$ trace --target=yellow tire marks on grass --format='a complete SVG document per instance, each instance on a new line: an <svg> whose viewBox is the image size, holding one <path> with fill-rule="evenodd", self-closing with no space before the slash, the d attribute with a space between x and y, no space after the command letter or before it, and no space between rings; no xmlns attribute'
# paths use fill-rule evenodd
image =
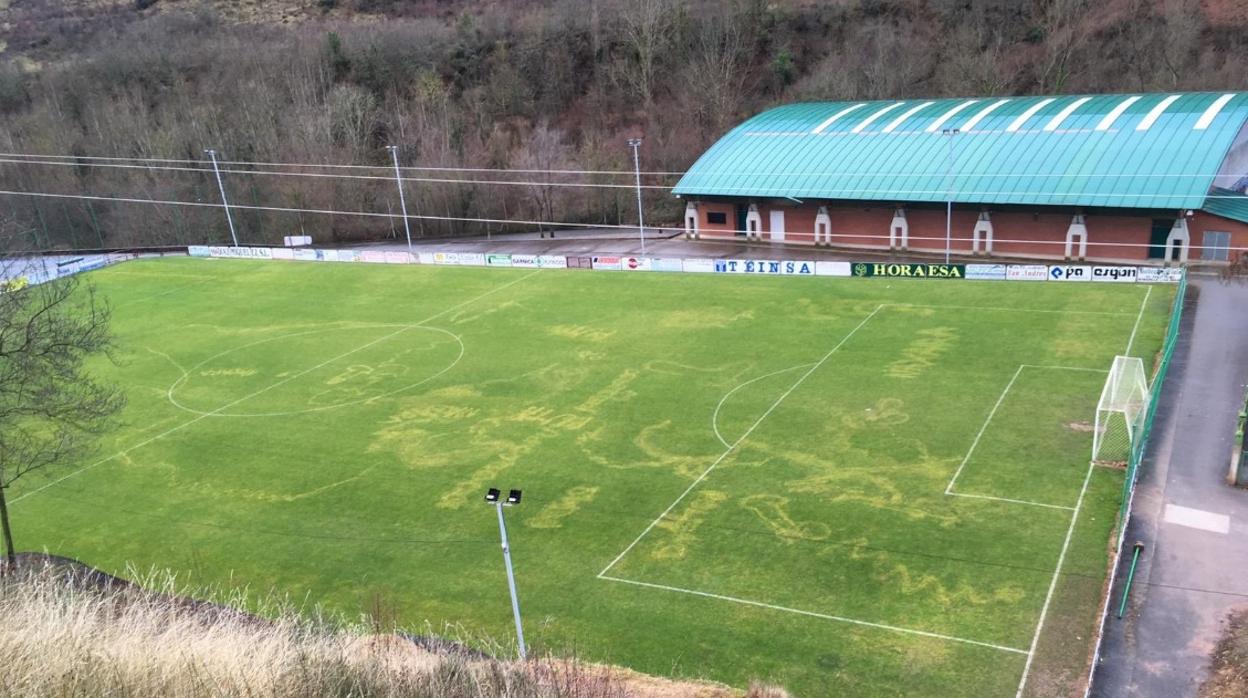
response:
<svg viewBox="0 0 1248 698"><path fill-rule="evenodd" d="M575 486L566 491L559 499L543 507L537 515L525 521L527 527L543 529L554 529L561 528L565 519L579 511L581 507L593 500L601 489L597 486Z"/></svg>
<svg viewBox="0 0 1248 698"><path fill-rule="evenodd" d="M769 494L747 496L741 500L740 505L753 513L777 535L782 542L792 545L800 540L811 541L826 540L831 534L831 528L823 522L794 520L789 512L789 497Z"/></svg>
<svg viewBox="0 0 1248 698"><path fill-rule="evenodd" d="M666 560L684 558L689 548L697 542L697 529L703 523L707 516L730 497L727 493L715 490L700 490L694 494L681 514L667 518L659 522L655 527L669 533L669 537L655 547L651 557Z"/></svg>
<svg viewBox="0 0 1248 698"><path fill-rule="evenodd" d="M902 352L902 358L889 364L886 374L893 378L906 379L914 379L920 377L927 369L936 364L952 345L958 335L952 327L938 327L919 330L916 337Z"/></svg>

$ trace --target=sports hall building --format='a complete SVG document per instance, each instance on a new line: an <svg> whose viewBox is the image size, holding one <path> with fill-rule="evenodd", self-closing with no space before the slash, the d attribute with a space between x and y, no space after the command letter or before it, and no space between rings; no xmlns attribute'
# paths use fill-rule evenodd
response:
<svg viewBox="0 0 1248 698"><path fill-rule="evenodd" d="M1020 97L791 104L766 111L744 122L715 143L679 181L673 193L686 201L684 227L691 238L731 238L840 247L944 252L947 243L955 254L1139 262L1227 261L1248 248L1248 92Z"/></svg>

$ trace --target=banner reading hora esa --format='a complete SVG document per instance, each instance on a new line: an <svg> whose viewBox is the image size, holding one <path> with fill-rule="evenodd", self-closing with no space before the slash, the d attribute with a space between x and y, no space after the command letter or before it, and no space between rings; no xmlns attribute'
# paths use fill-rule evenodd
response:
<svg viewBox="0 0 1248 698"><path fill-rule="evenodd" d="M898 278L902 277L917 278L962 279L966 277L966 265L960 264L924 264L855 262L853 266L853 275L859 277L887 277Z"/></svg>

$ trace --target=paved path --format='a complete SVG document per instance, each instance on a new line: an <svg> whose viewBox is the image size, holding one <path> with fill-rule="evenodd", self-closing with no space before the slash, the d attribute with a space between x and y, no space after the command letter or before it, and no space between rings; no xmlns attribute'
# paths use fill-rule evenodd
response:
<svg viewBox="0 0 1248 698"><path fill-rule="evenodd" d="M1248 492L1224 485L1238 412L1248 377L1248 285L1224 285L1210 277L1193 277L1181 335L1159 408L1154 439L1145 464L1125 545L1141 540L1145 545L1125 619L1119 620L1112 613L1107 622L1103 659L1094 682L1094 695L1172 698L1195 695L1207 676L1211 651L1221 635L1224 619L1233 608L1248 608ZM1124 556L1111 606L1116 611L1129 558Z"/></svg>

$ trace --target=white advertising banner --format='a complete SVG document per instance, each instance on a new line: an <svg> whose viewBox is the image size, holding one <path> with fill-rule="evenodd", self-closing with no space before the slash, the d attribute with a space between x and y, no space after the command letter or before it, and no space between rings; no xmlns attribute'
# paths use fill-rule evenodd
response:
<svg viewBox="0 0 1248 698"><path fill-rule="evenodd" d="M411 263L411 256L406 251L386 251L384 257L386 263L393 264L406 264Z"/></svg>
<svg viewBox="0 0 1248 698"><path fill-rule="evenodd" d="M815 275L815 262L811 261L748 260L725 259L723 260L715 260L714 267L715 272L729 273L779 275Z"/></svg>
<svg viewBox="0 0 1248 698"><path fill-rule="evenodd" d="M567 258L560 255L542 255L538 257L538 263L541 268L567 268Z"/></svg>
<svg viewBox="0 0 1248 698"><path fill-rule="evenodd" d="M970 280L1005 280L1007 277L1007 267L1003 264L967 264L964 278Z"/></svg>
<svg viewBox="0 0 1248 698"><path fill-rule="evenodd" d="M418 259L419 263L424 264L435 264L435 253L431 252L425 252L423 251L418 253Z"/></svg>
<svg viewBox="0 0 1248 698"><path fill-rule="evenodd" d="M1049 267L1048 276L1048 280L1061 281L1080 281L1084 282L1092 280L1092 267L1084 265L1056 265Z"/></svg>
<svg viewBox="0 0 1248 698"><path fill-rule="evenodd" d="M536 255L514 254L511 257L511 264L513 267L530 268L538 268L540 265L538 257Z"/></svg>
<svg viewBox="0 0 1248 698"><path fill-rule="evenodd" d="M643 257L626 257L621 259L621 269L631 271L650 271L652 268L652 259Z"/></svg>
<svg viewBox="0 0 1248 698"><path fill-rule="evenodd" d="M486 266L486 255L482 253L458 253L458 264L462 265L479 266Z"/></svg>
<svg viewBox="0 0 1248 698"><path fill-rule="evenodd" d="M651 258L651 270L661 272L679 272L683 271L683 260L679 258Z"/></svg>
<svg viewBox="0 0 1248 698"><path fill-rule="evenodd" d="M693 258L685 258L682 263L683 271L694 273L710 273L715 271L715 261L711 259Z"/></svg>
<svg viewBox="0 0 1248 698"><path fill-rule="evenodd" d="M1135 283L1138 272L1138 268L1133 266L1098 266L1092 268L1092 280L1100 282L1118 282Z"/></svg>
<svg viewBox="0 0 1248 698"><path fill-rule="evenodd" d="M210 257L210 248L207 246L188 246L188 255L194 257Z"/></svg>
<svg viewBox="0 0 1248 698"><path fill-rule="evenodd" d="M209 249L209 256L216 258L260 259L272 259L272 250L266 247L241 247L219 246L211 246Z"/></svg>
<svg viewBox="0 0 1248 698"><path fill-rule="evenodd" d="M293 250L294 254L294 259L298 261L316 261L319 257L316 250L308 248L297 248Z"/></svg>
<svg viewBox="0 0 1248 698"><path fill-rule="evenodd" d="M1045 281L1048 277L1048 267L1045 265L1008 265L1006 272L1006 279L1010 280L1029 281Z"/></svg>
<svg viewBox="0 0 1248 698"><path fill-rule="evenodd" d="M617 256L594 256L592 262L592 269L597 270L621 270L621 258Z"/></svg>
<svg viewBox="0 0 1248 698"><path fill-rule="evenodd" d="M851 275L851 262L829 261L817 261L815 264L815 274L821 276L848 277Z"/></svg>
<svg viewBox="0 0 1248 698"><path fill-rule="evenodd" d="M294 260L294 249L284 248L272 248L271 253L271 258L281 260Z"/></svg>
<svg viewBox="0 0 1248 698"><path fill-rule="evenodd" d="M1182 277L1182 268L1139 267L1136 278L1138 282L1145 283L1178 283Z"/></svg>
<svg viewBox="0 0 1248 698"><path fill-rule="evenodd" d="M369 263L385 263L386 261L385 253L381 251L371 250L361 252L361 261Z"/></svg>

